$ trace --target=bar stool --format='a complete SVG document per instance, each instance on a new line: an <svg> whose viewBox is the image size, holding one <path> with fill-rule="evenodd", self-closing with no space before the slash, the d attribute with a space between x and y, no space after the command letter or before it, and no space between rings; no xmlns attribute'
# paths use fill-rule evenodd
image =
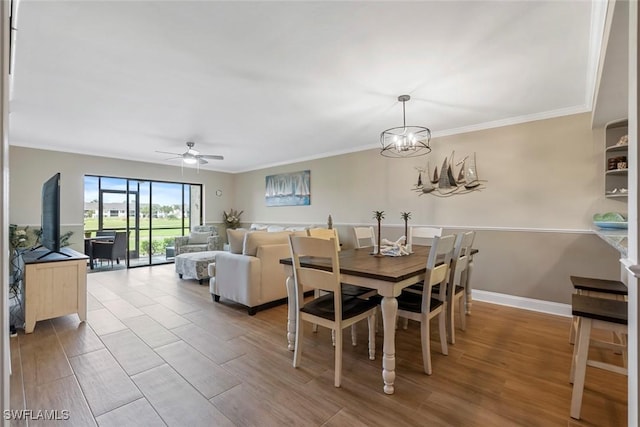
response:
<svg viewBox="0 0 640 427"><path fill-rule="evenodd" d="M578 294L591 296L601 298L616 299L614 300L626 301L628 294L627 286L623 282L616 280L612 280L592 278L576 276L569 276L574 288ZM570 337L569 342L574 345L578 320L576 316L574 316L570 331Z"/></svg>
<svg viewBox="0 0 640 427"><path fill-rule="evenodd" d="M586 374L586 367L590 366L618 373L627 376L627 368L605 362L588 359L590 345L621 350L626 359L627 342L626 338L628 318L626 301L600 298L577 294L572 294L572 314L578 318L578 324L570 375L570 381L573 385L570 416L575 419L580 419L580 415ZM606 342L596 340L591 338L592 328L609 330L623 337L622 343Z"/></svg>

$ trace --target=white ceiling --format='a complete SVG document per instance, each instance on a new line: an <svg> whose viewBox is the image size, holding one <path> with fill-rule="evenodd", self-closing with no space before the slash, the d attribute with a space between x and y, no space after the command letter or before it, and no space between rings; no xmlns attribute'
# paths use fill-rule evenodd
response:
<svg viewBox="0 0 640 427"><path fill-rule="evenodd" d="M379 133L384 129L402 124L402 108L396 96L407 93L413 98L407 104L407 124L429 126L434 136L591 110L605 13L603 1L493 1L383 2L51 1L22 0L19 7L10 121L10 144L14 145L170 164L154 150L184 152L186 140L192 140L203 154L224 154L224 161L211 161L207 169L238 172L379 146Z"/></svg>

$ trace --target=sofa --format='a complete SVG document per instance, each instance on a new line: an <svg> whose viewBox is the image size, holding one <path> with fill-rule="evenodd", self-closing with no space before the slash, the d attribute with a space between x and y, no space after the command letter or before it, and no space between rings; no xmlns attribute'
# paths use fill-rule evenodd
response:
<svg viewBox="0 0 640 427"><path fill-rule="evenodd" d="M226 230L229 243L229 251L215 253L215 263L209 265L210 285L210 291L214 301L219 302L221 298L231 300L247 307L249 315L253 315L259 310L283 303L287 301L286 277L283 265L279 264L281 258L290 258L289 235L295 232L306 236L306 230L302 228L281 231L253 230L238 229L234 230Z"/></svg>
<svg viewBox="0 0 640 427"><path fill-rule="evenodd" d="M222 243L216 226L205 225L203 226L194 226L188 236L180 236L175 238L174 243L174 255L176 256L185 253L220 250L222 249Z"/></svg>

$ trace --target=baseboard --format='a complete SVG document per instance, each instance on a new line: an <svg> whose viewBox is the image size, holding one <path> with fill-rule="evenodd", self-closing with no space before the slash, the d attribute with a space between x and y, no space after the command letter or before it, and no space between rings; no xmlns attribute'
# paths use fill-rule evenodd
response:
<svg viewBox="0 0 640 427"><path fill-rule="evenodd" d="M472 290L472 298L473 300L519 308L538 312L566 317L571 317L571 305L535 299L480 290Z"/></svg>

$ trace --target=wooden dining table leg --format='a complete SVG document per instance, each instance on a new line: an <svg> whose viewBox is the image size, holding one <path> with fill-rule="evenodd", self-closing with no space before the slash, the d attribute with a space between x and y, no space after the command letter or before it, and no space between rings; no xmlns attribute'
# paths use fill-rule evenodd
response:
<svg viewBox="0 0 640 427"><path fill-rule="evenodd" d="M398 303L395 297L384 296L381 302L381 308L382 312L384 333L383 350L383 357L382 362L383 368L382 375L384 383L384 392L387 394L394 394L395 370L395 320L397 316L398 307Z"/></svg>

